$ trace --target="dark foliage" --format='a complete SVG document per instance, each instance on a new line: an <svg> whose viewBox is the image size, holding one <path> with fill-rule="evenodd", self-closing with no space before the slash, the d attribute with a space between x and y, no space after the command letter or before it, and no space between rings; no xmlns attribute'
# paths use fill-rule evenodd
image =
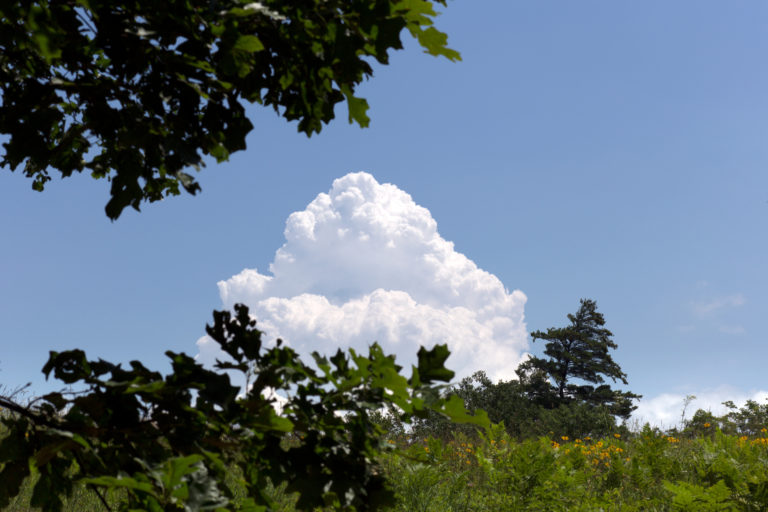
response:
<svg viewBox="0 0 768 512"><path fill-rule="evenodd" d="M468 410L474 412L483 409L492 423L503 423L508 435L520 440L548 436L568 436L572 438L597 437L624 430L606 407L595 407L587 403L575 400L568 403L552 406L542 404L531 397L525 383L517 380L493 382L482 372L477 372L472 376L464 379L449 391L463 399ZM464 435L471 437L478 431L471 425L457 425L435 414L429 414L426 419L418 420L414 429L417 437L432 436L447 439L460 432Z"/></svg>
<svg viewBox="0 0 768 512"><path fill-rule="evenodd" d="M432 27L435 7L446 0L261 0L117 1L109 0L11 0L0 2L0 133L8 136L0 164L14 170L21 164L36 190L42 190L54 169L64 177L83 171L111 181L111 196L105 212L113 220L128 206L138 209L142 201L154 201L180 193L180 187L193 194L201 188L185 169L203 166L205 154L220 162L246 147L245 138L252 128L243 104L256 103L271 108L285 119L298 122L298 130L310 136L335 117L335 105L346 100L350 121L367 127L367 102L355 95L356 86L373 74L372 60L387 65L390 51L402 48L400 33L406 28L428 53L458 60L458 53L446 47L446 35Z"/></svg>
<svg viewBox="0 0 768 512"><path fill-rule="evenodd" d="M368 355L338 352L330 359L313 353L316 369L302 362L293 350L280 344L266 350L246 307L237 305L235 314L214 312L214 324L206 330L231 360L217 363L215 370L206 369L188 355L168 352L174 372L164 377L134 360L128 369L102 360L90 361L82 351L53 352L43 370L66 384L85 388L79 393L51 393L26 406L1 398L0 405L10 411L0 419L6 434L0 442L0 509L19 493L24 478L37 474L31 504L45 511L59 511L76 482L86 483L103 497L103 490L122 488L128 496L122 510L234 510L265 511L272 503L263 491L270 485L287 484L287 492L298 492L298 510L311 510L323 504L341 510L377 510L393 498L375 465L378 454L387 447L375 415L384 406L396 411L398 422L407 423L430 412L455 420L488 425L485 415L468 416L459 398L442 399L436 382L449 380L453 374L442 365L449 355L446 346L420 350L410 380L402 376L393 356L385 356L378 345L371 346ZM234 465L242 471L247 498L237 505L223 480ZM247 391L231 384L227 370L254 376Z"/></svg>

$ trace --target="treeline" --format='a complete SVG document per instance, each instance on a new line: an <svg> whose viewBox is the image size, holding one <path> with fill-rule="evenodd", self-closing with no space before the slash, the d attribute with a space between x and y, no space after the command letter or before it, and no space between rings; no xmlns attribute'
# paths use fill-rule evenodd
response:
<svg viewBox="0 0 768 512"><path fill-rule="evenodd" d="M682 437L698 437L702 435L710 435L717 431L730 435L752 437L757 436L768 437L768 403L761 404L753 400L747 400L745 404L741 407L736 406L731 400L723 403L728 410L725 414L718 416L709 411L698 409L690 420L685 420L681 427L669 429L670 434Z"/></svg>
<svg viewBox="0 0 768 512"><path fill-rule="evenodd" d="M578 312L568 315L569 325L531 333L533 340L546 340L544 357L531 357L516 370L517 380L493 382L484 371L479 371L445 390L445 396L456 395L462 399L469 412L484 411L492 423L503 424L507 434L518 440L534 439L540 437L599 438L617 434L625 436L641 429L671 436L692 438L720 431L728 435L755 437L768 434L768 405L749 400L740 408L730 400L723 403L729 411L720 416L699 408L689 420L681 410L681 424L664 429L647 425L631 425L629 419L641 395L611 388L606 379L628 385L627 376L608 352L617 347L594 300L582 299ZM453 439L456 434L471 436L477 433L477 426L456 423L436 413L421 419L409 431L397 419L396 414L381 414L378 419L391 436L401 437ZM696 397L687 396L684 408Z"/></svg>
<svg viewBox="0 0 768 512"><path fill-rule="evenodd" d="M517 380L493 382L484 371L479 371L446 390L446 395L458 395L470 412L485 411L492 423L503 423L508 434L518 440L550 435L565 435L574 438L590 436L596 437L627 430L626 422L637 406L633 402L641 396L631 392L615 389L610 385L619 382L628 385L627 376L611 356L610 351L617 348L613 335L605 326L605 318L598 310L595 300L582 299L576 313L568 315L569 325L530 333L534 341L541 340L546 342L543 357L531 357L517 368ZM418 437L436 437L447 439L458 433L471 434L477 427L453 423L446 418L431 412L427 417L418 421L411 432ZM396 436L405 434L405 428L397 422L397 414L385 414L380 418L386 429Z"/></svg>

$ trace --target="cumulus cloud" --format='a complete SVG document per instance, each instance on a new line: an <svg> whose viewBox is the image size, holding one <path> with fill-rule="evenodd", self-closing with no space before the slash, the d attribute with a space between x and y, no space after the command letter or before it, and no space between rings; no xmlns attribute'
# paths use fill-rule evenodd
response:
<svg viewBox="0 0 768 512"><path fill-rule="evenodd" d="M671 393L664 394L648 399L644 399L639 402L638 408L633 414L632 418L640 424L648 423L661 428L670 428L680 425L686 397L691 396L695 397L685 408L685 418L690 419L698 408L709 411L716 415L723 415L728 411L722 402L731 401L738 407L742 407L749 399L763 404L768 398L768 391L757 391L747 392L724 386L716 388L687 394Z"/></svg>
<svg viewBox="0 0 768 512"><path fill-rule="evenodd" d="M391 184L380 184L368 173L352 173L334 181L329 193L320 193L304 210L292 213L286 221L285 242L277 251L268 273L262 274L255 268L247 269L218 284L222 301L227 308L239 302L248 305L269 338L279 337L305 355L313 351L332 353L339 347L363 350L375 340L389 353L396 353L400 364L413 364L419 346L447 343L452 353L447 365L461 377L483 369L493 378L513 379L515 367L525 358L528 345L524 317L525 294L518 290L509 292L497 277L481 269L438 233L437 224L427 209L416 204L409 194ZM201 360L211 361L216 354L211 340L204 338L198 342Z"/></svg>

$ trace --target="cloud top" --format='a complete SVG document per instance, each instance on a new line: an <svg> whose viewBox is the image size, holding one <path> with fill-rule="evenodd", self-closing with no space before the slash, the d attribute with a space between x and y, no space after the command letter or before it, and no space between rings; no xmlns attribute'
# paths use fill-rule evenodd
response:
<svg viewBox="0 0 768 512"><path fill-rule="evenodd" d="M388 351L396 353L401 364L413 363L418 346L447 343L453 354L447 364L462 377L483 369L493 378L513 378L516 366L526 357L527 337L524 320L525 295L518 290L509 293L497 277L483 270L439 235L436 223L427 209L416 204L410 195L391 184L380 184L368 173L352 173L334 181L330 191L318 195L304 210L292 213L286 221L285 242L276 253L268 275L249 268L217 284L225 307L241 302L248 305L268 337L280 337L305 354L315 350L327 354L339 347L351 347L362 350L376 340ZM205 341L200 341L201 354L206 352Z"/></svg>

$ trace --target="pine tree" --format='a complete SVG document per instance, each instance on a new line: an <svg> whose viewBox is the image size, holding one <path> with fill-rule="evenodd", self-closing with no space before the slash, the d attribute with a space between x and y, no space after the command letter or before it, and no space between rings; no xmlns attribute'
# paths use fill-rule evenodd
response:
<svg viewBox="0 0 768 512"><path fill-rule="evenodd" d="M606 378L628 384L625 374L609 354L609 350L618 348L610 331L604 327L605 320L602 314L598 312L596 301L582 298L579 310L574 314L567 315L571 325L559 328L553 327L544 332L538 331L531 333L534 342L539 339L547 341L544 353L548 358L532 357L520 366L518 373L522 382L530 382L532 376L544 376L549 382L549 392L552 404L556 406L567 404L575 401L608 408L612 414L626 419L636 407L631 402L641 396L632 393L614 390L604 382ZM535 389L530 390L541 398L541 377Z"/></svg>

